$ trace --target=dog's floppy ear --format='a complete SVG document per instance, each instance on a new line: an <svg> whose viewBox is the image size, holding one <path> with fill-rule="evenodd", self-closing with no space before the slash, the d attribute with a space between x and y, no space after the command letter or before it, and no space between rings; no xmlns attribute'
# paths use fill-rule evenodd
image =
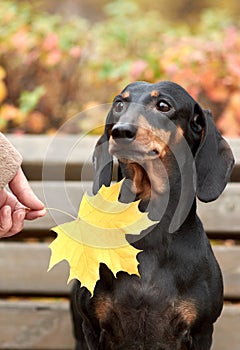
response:
<svg viewBox="0 0 240 350"><path fill-rule="evenodd" d="M197 183L196 194L199 199L204 202L208 202L217 199L224 189L230 177L234 162L234 158L231 150L227 142L223 138L215 126L211 112L204 109L203 114L204 122L205 126L204 135L195 157L195 161L197 177Z"/></svg>
<svg viewBox="0 0 240 350"><path fill-rule="evenodd" d="M100 138L97 143L94 150L93 157L94 171L93 190L93 194L96 194L102 185L109 186L111 182L112 177L113 165L113 157L109 153L109 142L111 122L111 111L110 111L107 118L104 133Z"/></svg>

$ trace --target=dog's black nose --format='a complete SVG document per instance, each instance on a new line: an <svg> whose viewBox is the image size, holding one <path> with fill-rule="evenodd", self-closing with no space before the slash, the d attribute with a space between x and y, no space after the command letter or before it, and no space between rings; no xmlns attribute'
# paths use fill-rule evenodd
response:
<svg viewBox="0 0 240 350"><path fill-rule="evenodd" d="M126 123L120 123L113 126L111 134L113 138L116 142L128 143L132 142L135 138L137 133L137 129L134 125Z"/></svg>

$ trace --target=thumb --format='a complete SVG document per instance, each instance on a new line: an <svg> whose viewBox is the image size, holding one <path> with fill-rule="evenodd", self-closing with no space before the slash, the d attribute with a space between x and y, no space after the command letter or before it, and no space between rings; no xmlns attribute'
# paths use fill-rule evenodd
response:
<svg viewBox="0 0 240 350"><path fill-rule="evenodd" d="M12 192L22 204L29 208L33 210L40 210L44 208L44 205L37 197L33 192L21 168L20 167L14 178L10 181L9 186Z"/></svg>

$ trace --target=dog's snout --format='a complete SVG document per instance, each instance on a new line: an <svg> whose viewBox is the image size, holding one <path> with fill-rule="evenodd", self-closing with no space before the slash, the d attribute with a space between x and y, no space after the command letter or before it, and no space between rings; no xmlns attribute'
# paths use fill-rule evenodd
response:
<svg viewBox="0 0 240 350"><path fill-rule="evenodd" d="M134 126L134 125L126 123L120 124L121 123L117 124L112 128L112 130L111 135L116 142L121 142L128 143L132 142L135 138L137 133L137 127Z"/></svg>

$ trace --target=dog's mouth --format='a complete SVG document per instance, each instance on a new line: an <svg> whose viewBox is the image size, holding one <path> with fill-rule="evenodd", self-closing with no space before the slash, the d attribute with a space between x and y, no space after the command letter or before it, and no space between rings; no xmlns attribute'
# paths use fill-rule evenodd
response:
<svg viewBox="0 0 240 350"><path fill-rule="evenodd" d="M120 146L114 142L110 141L109 146L109 150L110 154L114 156L120 160L126 160L130 162L139 162L140 164L143 162L153 160L160 158L164 155L164 148L160 149L158 149L155 147L152 148L148 146L138 145L140 144L122 145Z"/></svg>
<svg viewBox="0 0 240 350"><path fill-rule="evenodd" d="M162 145L156 146L155 144L150 146L148 145L142 145L138 142L134 142L130 144L126 145L120 145L116 143L110 139L109 148L109 152L114 156L122 163L124 164L125 170L127 177L131 179L133 183L132 191L137 194L140 198L145 200L149 200L152 196L161 194L164 189L164 176L162 176L163 159L166 153L166 145Z"/></svg>

